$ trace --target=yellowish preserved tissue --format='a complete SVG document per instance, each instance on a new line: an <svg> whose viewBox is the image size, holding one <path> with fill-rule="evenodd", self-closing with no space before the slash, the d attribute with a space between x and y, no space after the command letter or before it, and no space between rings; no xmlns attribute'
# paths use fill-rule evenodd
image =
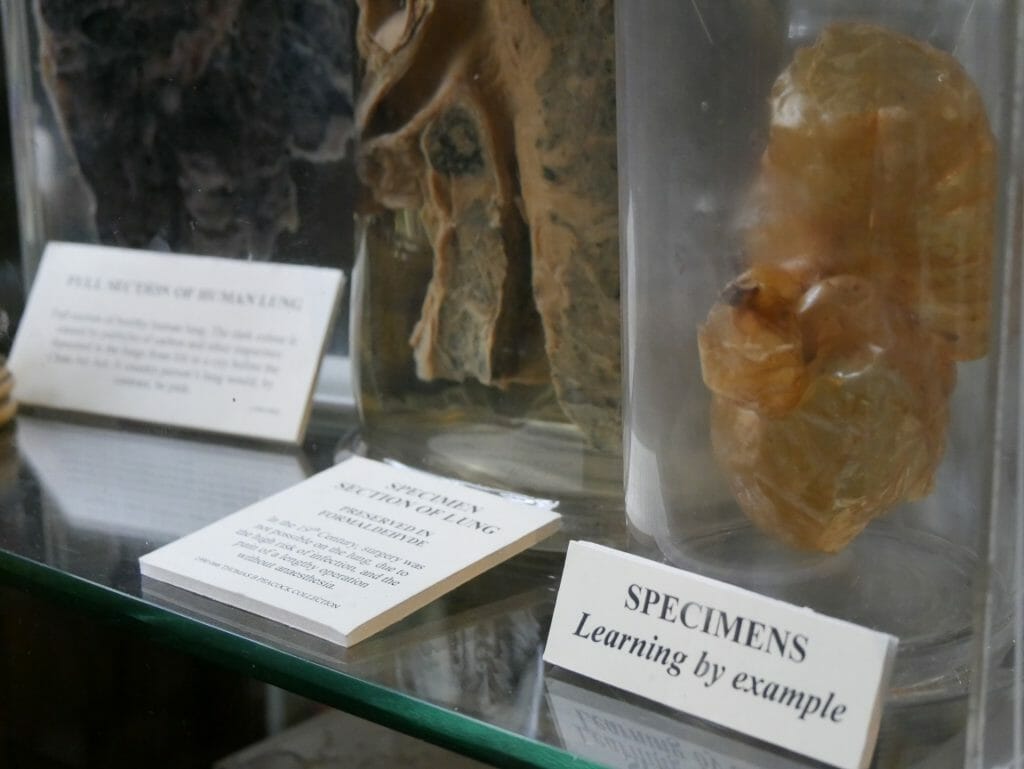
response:
<svg viewBox="0 0 1024 769"><path fill-rule="evenodd" d="M726 287L699 334L703 380L713 393L711 444L743 511L759 526L795 546L833 552L844 548L871 520L896 504L928 495L943 452L956 362L985 356L988 346L996 176L995 145L979 93L953 56L877 26L847 23L828 27L812 47L800 50L773 86L770 137L744 215L748 269Z"/></svg>

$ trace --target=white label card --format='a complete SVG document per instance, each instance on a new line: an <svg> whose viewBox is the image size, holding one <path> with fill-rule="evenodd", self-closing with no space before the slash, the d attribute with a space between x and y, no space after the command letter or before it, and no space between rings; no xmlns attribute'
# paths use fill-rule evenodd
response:
<svg viewBox="0 0 1024 769"><path fill-rule="evenodd" d="M21 403L296 444L303 440L315 377L337 309L343 274L333 269L159 253L78 244L50 243L46 250L11 352L9 366L15 377L15 396Z"/></svg>
<svg viewBox="0 0 1024 769"><path fill-rule="evenodd" d="M143 575L288 625L345 646L357 643L493 566L553 534L559 528L560 516L552 511L517 502L440 477L354 457L299 484L139 559Z"/></svg>
<svg viewBox="0 0 1024 769"><path fill-rule="evenodd" d="M723 583L591 543L572 542L569 550L544 657L545 661L635 693L775 745L845 769L864 769L869 765L877 734L882 704L898 639Z"/></svg>

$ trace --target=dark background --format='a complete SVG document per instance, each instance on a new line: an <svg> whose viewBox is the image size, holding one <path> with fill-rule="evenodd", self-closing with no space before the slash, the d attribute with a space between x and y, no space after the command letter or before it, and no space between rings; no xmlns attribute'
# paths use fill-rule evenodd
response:
<svg viewBox="0 0 1024 769"><path fill-rule="evenodd" d="M6 769L66 769L82 767L209 767L213 762L265 736L263 702L267 687L137 637L127 628L97 621L64 605L51 604L20 590L0 586L0 765Z"/></svg>
<svg viewBox="0 0 1024 769"><path fill-rule="evenodd" d="M69 769L81 767L204 767L264 736L264 700L268 691L263 685L140 638L119 624L100 622L68 606L50 603L15 587L0 583L0 767L7 769ZM2 95L4 110L0 124L0 307L16 318L23 304L15 191L5 88ZM0 341L0 351L6 352L11 341L6 334Z"/></svg>
<svg viewBox="0 0 1024 769"><path fill-rule="evenodd" d="M10 125L7 113L8 95L6 89L6 78L0 73L0 96L3 106L2 120L0 120L0 307L14 317L20 315L24 294L21 283L16 196L11 157ZM11 344L7 334L0 344L0 351L6 352ZM3 43L0 39L0 63L3 63Z"/></svg>

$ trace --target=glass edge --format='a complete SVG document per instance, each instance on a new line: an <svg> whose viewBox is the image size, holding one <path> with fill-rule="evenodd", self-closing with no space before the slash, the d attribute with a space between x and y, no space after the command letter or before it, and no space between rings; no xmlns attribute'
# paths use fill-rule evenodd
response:
<svg viewBox="0 0 1024 769"><path fill-rule="evenodd" d="M0 549L0 584L28 590L36 595L112 620L124 619L132 621L143 635L173 648L315 700L329 706L498 767L552 769L604 769L604 766L411 696L311 662L238 634L182 616L144 600Z"/></svg>
<svg viewBox="0 0 1024 769"><path fill-rule="evenodd" d="M1024 180L1020 170L1024 157L1024 18L1020 0L1010 0L1013 24L1007 25L1008 49L1013 52L1009 64L1012 79L1009 124L1010 147L1003 163L1011 175L1004 185L1008 191L1003 229L1003 248L1006 260L994 297L997 303L993 317L999 320L1000 335L993 364L993 424L989 426L992 450L988 460L991 475L987 503L986 528L982 534L984 570L976 590L975 613L976 638L972 664L974 671L969 694L967 733L964 762L965 769L994 769L990 761L989 704L999 683L995 680L999 654L992 646L996 608L989 590L1001 539L1007 535L1018 540L1015 557L1019 561L1024 540L1024 517L1021 463L1024 458L1024 433L1019 423L1022 398L1019 389L1024 377L1024 360L1019 349L1024 299L1021 286L1022 266L1021 248L1024 243ZM1023 562L1008 564L1011 589L1020 590ZM1010 482L1000 489L1005 455L1011 457ZM1024 680L1011 684L1018 717ZM1020 729L1010 736L1014 753L1020 751ZM1003 416L1016 415L1015 430L1003 426ZM1016 640L1016 664L1020 666L1022 638ZM1019 605L1015 617L1017 635L1021 633Z"/></svg>

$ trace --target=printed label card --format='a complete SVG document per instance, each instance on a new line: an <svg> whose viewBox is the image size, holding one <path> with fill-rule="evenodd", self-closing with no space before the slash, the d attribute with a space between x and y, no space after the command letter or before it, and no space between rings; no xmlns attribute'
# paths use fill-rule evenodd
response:
<svg viewBox="0 0 1024 769"><path fill-rule="evenodd" d="M142 575L268 618L344 646L354 645L495 565L557 532L561 517L554 512L472 488L445 478L355 457L139 559Z"/></svg>
<svg viewBox="0 0 1024 769"><path fill-rule="evenodd" d="M294 444L302 442L308 419L312 389L338 304L344 274L334 269L182 255L66 243L48 244L7 364L15 376L15 398L25 404Z"/></svg>
<svg viewBox="0 0 1024 769"><path fill-rule="evenodd" d="M846 769L866 769L870 762L897 643L894 637L640 557L590 543L571 542L544 657L545 661L792 751Z"/></svg>

